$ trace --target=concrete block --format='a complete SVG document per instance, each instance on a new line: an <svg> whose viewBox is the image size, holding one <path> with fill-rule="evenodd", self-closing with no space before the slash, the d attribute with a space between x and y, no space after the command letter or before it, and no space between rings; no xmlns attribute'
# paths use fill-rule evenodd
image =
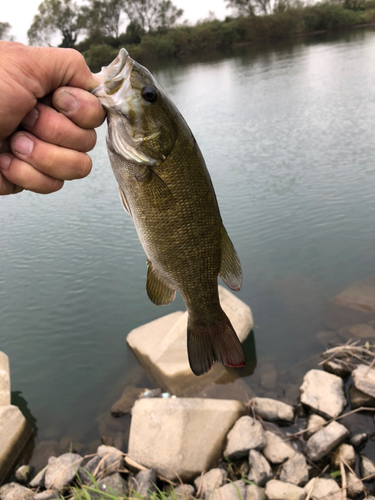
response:
<svg viewBox="0 0 375 500"><path fill-rule="evenodd" d="M9 360L8 356L4 353L0 351L0 406L11 405L10 381L10 377Z"/></svg>
<svg viewBox="0 0 375 500"><path fill-rule="evenodd" d="M19 408L11 405L0 406L0 484L4 478L14 464L16 460L32 433L32 430L26 421Z"/></svg>
<svg viewBox="0 0 375 500"><path fill-rule="evenodd" d="M180 398L160 399L141 399L136 402L132 410L132 418L129 442L129 457L135 461L146 467L155 469L157 473L173 481L179 477L184 481L189 482L197 476L204 470L209 470L215 466L223 451L226 435L237 419L248 412L241 402L230 400L218 400L194 398Z"/></svg>
<svg viewBox="0 0 375 500"><path fill-rule="evenodd" d="M187 346L187 313L176 312L135 329L131 331L127 337L127 342L148 374L157 382L159 386L173 394L186 396L198 393L218 379L223 383L228 371L225 367L216 364L210 372L200 377L196 377L192 372L188 361ZM233 294L223 287L219 286L219 295L222 308L228 316L241 342L245 340L253 326L253 318L250 308ZM234 377L228 374L229 379Z"/></svg>

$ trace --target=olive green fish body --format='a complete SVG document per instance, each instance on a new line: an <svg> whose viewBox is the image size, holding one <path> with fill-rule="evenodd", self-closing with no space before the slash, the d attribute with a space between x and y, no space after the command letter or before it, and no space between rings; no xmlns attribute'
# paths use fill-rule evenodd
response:
<svg viewBox="0 0 375 500"><path fill-rule="evenodd" d="M230 366L242 366L244 362L241 346L229 320L221 308L218 295L217 276L221 276L224 282L232 289L240 289L242 277L239 260L222 222L215 194L208 171L198 146L189 128L177 110L148 71L126 55L122 71L130 82L125 95L120 102L126 102L125 109L120 110L110 101L112 80L107 86L106 94L95 89L96 94L108 110L108 127L107 144L112 167L118 183L122 204L133 220L138 236L148 258L147 292L150 299L157 305L167 305L174 299L176 288L181 294L189 313L188 328L188 349L190 365L197 376L209 370L213 362L218 361ZM143 103L138 94L145 93L145 88L153 99L152 88L157 94L156 101ZM100 75L108 71L109 67L103 69Z"/></svg>

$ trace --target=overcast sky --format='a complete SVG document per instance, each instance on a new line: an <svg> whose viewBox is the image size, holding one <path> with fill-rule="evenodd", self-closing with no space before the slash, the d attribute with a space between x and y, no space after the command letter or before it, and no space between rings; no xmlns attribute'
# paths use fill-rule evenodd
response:
<svg viewBox="0 0 375 500"><path fill-rule="evenodd" d="M34 15L36 14L38 6L42 0L1 0L0 21L5 22L9 22L12 26L11 34L13 34L15 40L23 43L27 43L27 31L31 24ZM225 19L223 18L231 12L225 6L224 0L173 0L173 3L184 10L184 15L182 20L186 19L193 23L208 16L209 11L213 11L218 19ZM83 3L82 0L78 0L78 3Z"/></svg>

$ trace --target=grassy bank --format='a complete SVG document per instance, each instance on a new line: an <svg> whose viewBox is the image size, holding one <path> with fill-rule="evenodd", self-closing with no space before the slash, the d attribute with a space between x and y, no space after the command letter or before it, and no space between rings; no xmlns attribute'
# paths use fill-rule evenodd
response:
<svg viewBox="0 0 375 500"><path fill-rule="evenodd" d="M261 41L272 41L323 30L332 31L368 23L375 23L375 1L367 1L366 9L354 11L338 4L322 3L301 8L291 8L285 11L263 16L253 16L233 18L227 17L224 21L212 20L199 23L194 26L180 26L165 32L146 34L140 38L139 43L135 43L127 34L123 34L116 38L103 40L101 44L92 44L88 46L88 41L82 43L78 48L83 52L88 64L93 71L99 71L102 65L107 65L117 54L120 47L125 46L133 58L142 62L150 59L175 57L207 51L233 47L239 44L255 43Z"/></svg>

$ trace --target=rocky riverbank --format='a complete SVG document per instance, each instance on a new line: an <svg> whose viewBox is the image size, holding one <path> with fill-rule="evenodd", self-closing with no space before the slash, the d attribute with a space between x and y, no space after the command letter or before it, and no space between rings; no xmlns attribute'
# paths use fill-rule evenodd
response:
<svg viewBox="0 0 375 500"><path fill-rule="evenodd" d="M81 456L79 448L72 443L70 453L50 453L47 467L34 471L27 464L19 468L9 482L0 488L0 500L67 498L109 498L109 490L121 497L199 498L205 500L267 499L272 500L374 499L375 457L367 443L375 434L374 412L375 401L375 279L371 278L349 288L331 300L326 322L333 329L316 334L323 344L335 344L324 352L322 360L315 356L305 363L291 369L299 383L284 384L285 392L281 399L274 393L282 381L270 363L263 363L254 380L253 389L231 371L217 364L208 376L199 377L199 387L195 387L195 397L184 397L192 394L194 380L186 370L186 314L174 313L132 332L129 341L143 366L168 393L162 393L161 389L150 391L126 387L123 396L112 407L112 415L117 417L132 413L127 453L108 444L116 444L116 439L101 437L104 442L90 456ZM221 299L231 320L238 321L237 330L246 334L252 321L251 309L221 289ZM1 410L12 408L9 404L9 380L4 378ZM231 395L226 399L213 399L220 381ZM0 452L4 442L11 443L9 436L3 433L0 443ZM150 328L153 342L146 342ZM7 358L1 360L6 367Z"/></svg>
<svg viewBox="0 0 375 500"><path fill-rule="evenodd" d="M114 447L101 445L93 456L83 457L73 451L50 459L47 466L33 477L27 465L19 468L11 482L0 488L0 499L5 500L46 500L62 496L79 498L79 491L85 490L94 500L111 491L119 497L149 497L159 490L180 499L236 500L240 497L247 500L311 500L374 499L375 463L361 451L365 442L373 436L373 427L363 432L357 432L356 418L366 418L372 421L375 408L375 369L371 366L375 357L375 345L367 342L362 345L351 342L326 351L322 367L328 370L314 369L307 372L300 387L300 398L293 406L270 398L254 397L245 405L239 401L186 398L140 397L133 405L128 454L124 454ZM349 393L349 407L345 392L344 379L353 381L354 390Z"/></svg>

